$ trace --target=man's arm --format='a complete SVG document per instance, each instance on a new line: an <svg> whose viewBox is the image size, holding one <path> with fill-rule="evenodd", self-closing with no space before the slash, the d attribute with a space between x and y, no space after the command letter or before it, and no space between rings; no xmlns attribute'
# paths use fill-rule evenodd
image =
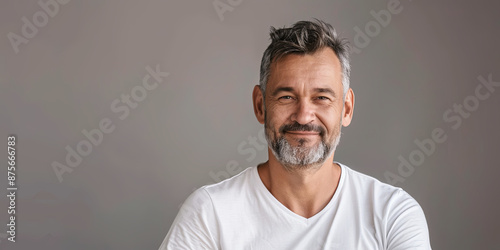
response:
<svg viewBox="0 0 500 250"><path fill-rule="evenodd" d="M400 189L394 196L388 210L387 233L387 249L394 250L413 249L431 250L428 227L424 213L417 201L404 191Z"/></svg>
<svg viewBox="0 0 500 250"><path fill-rule="evenodd" d="M218 249L218 245L217 241L218 237L216 234L217 230L217 223L211 198L204 188L200 188L190 195L182 206L171 227L159 249L159 250L184 249L188 250L195 249Z"/></svg>

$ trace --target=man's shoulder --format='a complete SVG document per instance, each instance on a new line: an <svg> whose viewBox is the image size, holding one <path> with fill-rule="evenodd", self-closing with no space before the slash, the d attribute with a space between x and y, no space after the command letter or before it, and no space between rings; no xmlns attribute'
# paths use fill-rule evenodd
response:
<svg viewBox="0 0 500 250"><path fill-rule="evenodd" d="M340 163L339 164L344 167L342 169L346 171L345 175L347 179L352 182L356 184L368 187L374 187L383 189L389 191L394 191L402 188L393 186L389 184L382 182L374 177L371 176L357 171L351 168L344 164Z"/></svg>
<svg viewBox="0 0 500 250"><path fill-rule="evenodd" d="M351 169L344 165L346 176L346 183L344 191L348 194L348 199L356 199L352 203L358 206L364 202L369 204L368 209L370 210L367 214L371 214L377 218L382 219L388 231L386 236L388 249L392 249L396 245L405 249L430 249L429 234L424 212L416 200L401 188L384 183L375 178Z"/></svg>
<svg viewBox="0 0 500 250"><path fill-rule="evenodd" d="M248 182L252 179L252 171L255 171L254 167L249 167L236 175L220 182L203 186L194 191L185 201L182 206L180 213L184 215L190 213L191 215L199 213L206 213L213 210L221 202L225 204L229 200L233 200L238 197L241 197L241 193L245 188L249 186Z"/></svg>
<svg viewBox="0 0 500 250"><path fill-rule="evenodd" d="M231 177L219 182L214 184L206 185L200 188L208 193L211 197L220 196L224 196L236 194L240 193L239 194L247 188L253 186L253 182L255 182L254 173L256 166L252 166L254 167L249 167L245 169L239 173Z"/></svg>
<svg viewBox="0 0 500 250"><path fill-rule="evenodd" d="M412 197L405 191L401 188L383 182L373 177L363 173L356 171L345 165L341 164L346 173L345 188L356 193L373 196L374 201L385 201L385 206L389 203L396 204L405 201L412 203L416 203L413 197Z"/></svg>

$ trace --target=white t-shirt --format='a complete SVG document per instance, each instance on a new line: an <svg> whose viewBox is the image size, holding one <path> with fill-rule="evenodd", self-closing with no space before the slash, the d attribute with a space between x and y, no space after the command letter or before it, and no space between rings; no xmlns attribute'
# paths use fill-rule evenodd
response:
<svg viewBox="0 0 500 250"><path fill-rule="evenodd" d="M185 202L159 249L226 249L230 250L249 249L265 250L282 249L308 249L340 249L344 250L359 249L431 249L426 219L420 206L410 195L401 189L383 183L373 178L355 171L344 165L337 162L341 167L341 176L336 192L328 204L318 213L308 219L294 213L278 201L266 188L260 178L256 167L250 167L233 177L216 184L204 186L194 192Z"/></svg>

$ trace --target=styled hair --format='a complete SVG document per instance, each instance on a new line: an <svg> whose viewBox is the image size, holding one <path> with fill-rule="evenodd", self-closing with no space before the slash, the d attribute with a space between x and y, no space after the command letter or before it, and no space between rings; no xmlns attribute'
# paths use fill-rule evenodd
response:
<svg viewBox="0 0 500 250"><path fill-rule="evenodd" d="M340 62L342 70L343 98L349 89L350 66L349 61L349 45L347 40L339 37L333 27L329 24L317 19L314 21L299 21L289 28L276 29L271 26L270 33L271 43L264 52L261 62L260 71L260 88L264 96L267 83L270 73L271 64L277 61L284 56L288 54L311 54L323 48L328 47L332 49L338 58Z"/></svg>

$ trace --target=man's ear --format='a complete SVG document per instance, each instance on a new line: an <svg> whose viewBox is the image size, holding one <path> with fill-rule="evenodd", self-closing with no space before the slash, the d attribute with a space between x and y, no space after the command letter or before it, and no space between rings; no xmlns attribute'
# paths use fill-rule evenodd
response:
<svg viewBox="0 0 500 250"><path fill-rule="evenodd" d="M355 99L353 91L350 87L346 94L344 102L344 106L342 116L342 125L345 127L349 126L350 122L351 123L353 115L353 111L354 107Z"/></svg>
<svg viewBox="0 0 500 250"><path fill-rule="evenodd" d="M264 120L265 115L264 110L264 101L263 99L264 97L259 85L255 85L252 96L253 102L253 106L255 115L260 124L264 124L265 118Z"/></svg>

